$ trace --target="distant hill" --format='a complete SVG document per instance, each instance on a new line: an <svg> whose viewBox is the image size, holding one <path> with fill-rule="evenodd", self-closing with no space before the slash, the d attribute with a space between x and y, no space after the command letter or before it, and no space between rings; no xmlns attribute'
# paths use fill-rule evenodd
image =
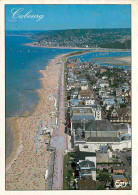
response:
<svg viewBox="0 0 138 195"><path fill-rule="evenodd" d="M31 37L37 41L39 45L51 46L55 47L59 46L64 47L90 47L112 48L126 49L130 49L131 47L131 30L130 28L127 28L123 29L77 29L63 30L47 31L39 32Z"/></svg>

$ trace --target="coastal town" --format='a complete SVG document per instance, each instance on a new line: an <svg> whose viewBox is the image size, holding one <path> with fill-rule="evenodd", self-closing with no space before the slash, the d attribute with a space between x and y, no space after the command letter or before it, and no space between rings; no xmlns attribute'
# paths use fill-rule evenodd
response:
<svg viewBox="0 0 138 195"><path fill-rule="evenodd" d="M136 4L131 3L119 4L106 3L98 4L90 2L86 4L60 2L56 4L52 3L42 2L42 4L16 4L2 3L3 14L4 19L2 23L3 28L2 39L2 47L4 59L2 57L2 79L6 80L2 83L2 89L5 99L2 95L2 111L4 106L5 111L2 115L2 126L5 130L3 134L1 143L4 143L4 152L1 152L5 160L2 164L2 179L2 186L0 192L4 194L32 193L36 194L55 193L65 194L71 191L79 194L81 190L87 193L99 192L109 194L116 193L137 194L137 174L133 173L137 168L135 161L137 159L136 132L133 135L131 130L136 131L136 117L132 118L132 108L135 107L133 115L136 115L137 90L136 67L135 59L132 60L132 37L132 27L136 26L134 20L131 16L133 11L136 17ZM134 83L134 102L132 107L132 83ZM135 47L136 41L133 50L135 56L136 51ZM132 145L132 137L135 136L133 140L133 148ZM136 37L136 33L134 32L133 37ZM132 72L135 77L132 79Z"/></svg>
<svg viewBox="0 0 138 195"><path fill-rule="evenodd" d="M28 45L33 46L35 46L51 48L55 47L56 48L60 47L71 48L107 48L126 49L130 49L131 47L131 33L130 29L71 29L67 30L51 31L41 32L30 36L34 41Z"/></svg>
<svg viewBox="0 0 138 195"><path fill-rule="evenodd" d="M94 62L82 62L77 58L72 59L68 59L66 63L65 75L66 89L66 132L68 135L68 151L64 158L64 189L88 190L123 189L131 189L131 74L130 70L117 68L110 66L101 66Z"/></svg>
<svg viewBox="0 0 138 195"><path fill-rule="evenodd" d="M99 190L131 189L131 71L127 68L125 69L117 68L111 65L103 66L93 61L83 62L76 56L92 52L84 50L61 55L50 61L45 70L39 70L43 76L41 80L43 88L38 90L40 100L32 115L25 113L24 116L16 118L17 129L15 127L15 138L20 141L17 146L17 152L12 154L12 160L9 160L6 167L7 174L6 179L6 190L25 190L23 189L33 190ZM20 136L18 133L18 127L20 127ZM128 57L122 57L124 61Z"/></svg>

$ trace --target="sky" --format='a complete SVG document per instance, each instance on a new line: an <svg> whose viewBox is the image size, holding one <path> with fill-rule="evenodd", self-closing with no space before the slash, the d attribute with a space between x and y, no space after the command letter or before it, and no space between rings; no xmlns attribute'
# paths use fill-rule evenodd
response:
<svg viewBox="0 0 138 195"><path fill-rule="evenodd" d="M51 30L72 29L86 29L121 28L131 28L131 5L5 5L5 19L6 21L5 26L6 30Z"/></svg>

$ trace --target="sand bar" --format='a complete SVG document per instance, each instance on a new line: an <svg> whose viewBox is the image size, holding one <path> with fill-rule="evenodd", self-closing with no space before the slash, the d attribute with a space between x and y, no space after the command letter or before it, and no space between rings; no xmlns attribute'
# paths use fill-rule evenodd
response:
<svg viewBox="0 0 138 195"><path fill-rule="evenodd" d="M131 50L129 49L119 49L105 48L89 48L75 47L54 47L39 45L35 45L32 43L26 43L28 44L23 44L30 47L36 47L45 48L60 49L72 49L87 50L93 50L90 52L131 52Z"/></svg>
<svg viewBox="0 0 138 195"><path fill-rule="evenodd" d="M108 64L118 65L123 66L130 66L131 64L131 56L124 56L120 57L106 57L96 58L92 58L93 61L96 61Z"/></svg>

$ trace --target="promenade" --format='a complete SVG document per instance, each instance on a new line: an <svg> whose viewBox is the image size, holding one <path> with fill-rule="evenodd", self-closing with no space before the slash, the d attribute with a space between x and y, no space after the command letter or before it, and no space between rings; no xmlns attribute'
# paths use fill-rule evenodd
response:
<svg viewBox="0 0 138 195"><path fill-rule="evenodd" d="M52 190L62 190L63 188L63 167L64 157L64 153L67 147L67 143L66 142L67 138L66 137L67 135L63 132L65 132L65 128L64 124L65 120L64 99L65 95L64 88L64 66L62 61L60 64L57 65L61 66L61 68L59 80L59 86L58 100L58 125L54 132L51 140L51 144L50 145L56 149L55 156L54 170L53 177L53 183Z"/></svg>

